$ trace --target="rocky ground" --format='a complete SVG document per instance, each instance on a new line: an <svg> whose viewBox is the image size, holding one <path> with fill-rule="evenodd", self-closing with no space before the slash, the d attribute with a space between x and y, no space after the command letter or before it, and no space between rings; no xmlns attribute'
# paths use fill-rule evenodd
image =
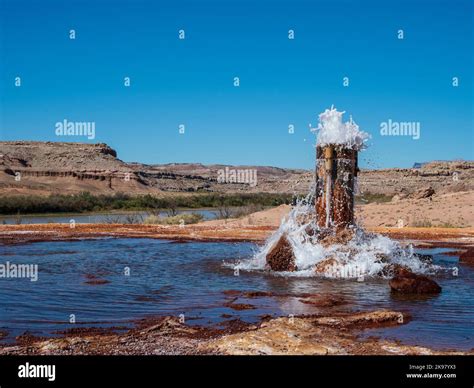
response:
<svg viewBox="0 0 474 388"><path fill-rule="evenodd" d="M44 339L31 337L13 345L0 345L0 355L134 355L191 355L195 354L218 355L323 355L372 354L401 355L474 354L474 352L435 351L425 347L404 345L391 341L372 338L366 339L358 338L358 334L369 328L403 325L407 318L400 312L380 310L369 312L330 316L283 317L274 319L265 319L255 325L234 321L222 329L187 326L175 317L162 317L152 324L148 322L123 334L89 332L85 329L82 333L70 334L60 338Z"/></svg>
<svg viewBox="0 0 474 388"><path fill-rule="evenodd" d="M402 313L393 311L381 310L342 316L303 317L284 317L271 320L263 323L255 330L251 330L214 339L200 348L216 350L225 354L242 355L307 355L382 354L456 354L449 351L437 352L424 347L403 345L390 341L375 339L359 340L356 333L368 328L394 326L402 324L406 318Z"/></svg>

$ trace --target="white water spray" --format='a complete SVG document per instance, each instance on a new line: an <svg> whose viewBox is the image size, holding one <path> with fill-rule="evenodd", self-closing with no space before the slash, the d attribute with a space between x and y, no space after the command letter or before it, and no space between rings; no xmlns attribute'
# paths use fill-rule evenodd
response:
<svg viewBox="0 0 474 388"><path fill-rule="evenodd" d="M319 122L318 127L311 130L313 132L318 132L317 137L317 145L322 146L333 144L334 145L343 145L348 148L360 150L365 148L365 144L370 137L369 134L361 130L358 125L354 122L351 115L349 122L342 123L342 117L345 112L340 112L331 105L331 109L327 109L319 115Z"/></svg>
<svg viewBox="0 0 474 388"><path fill-rule="evenodd" d="M314 207L312 203L312 194L298 201L286 218L283 219L278 230L270 236L264 245L251 259L241 261L233 266L241 270L268 270L266 262L266 256L281 236L286 235L295 255L297 271L291 272L275 272L275 275L309 277L319 277L363 280L367 277L392 277L394 265L401 265L416 273L432 274L438 271L441 267L423 261L414 254L413 247L404 248L397 242L387 237L377 234L365 232L361 227L355 227L351 229L353 236L349 241L342 243L322 244L320 238L321 230L314 221ZM328 264L321 267L321 263Z"/></svg>
<svg viewBox="0 0 474 388"><path fill-rule="evenodd" d="M358 226L351 227L347 231L345 239L340 239L335 231L322 230L316 223L314 200L315 184L314 182L309 193L305 198L299 200L288 215L282 221L278 230L270 236L264 245L251 259L242 261L233 266L240 270L269 270L266 261L266 256L282 236L286 236L294 253L297 270L293 272L273 272L281 276L298 276L309 277L316 276L332 278L354 279L363 280L367 277L392 277L397 265L405 267L416 273L432 274L442 268L422 260L414 253L412 245L405 249L397 242L379 234L368 233ZM358 150L362 149L369 135L361 130L351 119L349 123L342 123L342 113L332 107L320 115L319 133L317 140L317 145L338 144Z"/></svg>

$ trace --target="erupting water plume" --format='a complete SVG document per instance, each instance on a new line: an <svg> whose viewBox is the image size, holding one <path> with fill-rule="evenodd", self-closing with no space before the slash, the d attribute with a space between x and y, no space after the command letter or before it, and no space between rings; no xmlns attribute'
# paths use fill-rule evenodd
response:
<svg viewBox="0 0 474 388"><path fill-rule="evenodd" d="M319 115L319 122L316 147L317 154L315 180L307 196L299 200L288 215L283 219L279 228L267 241L251 260L238 262L235 267L244 270L270 270L282 274L296 276L315 276L363 280L367 277L377 276L391 278L401 272L432 274L442 268L431 263L429 259L415 253L412 246L404 248L397 242L385 236L367 232L357 225L354 219L354 191L356 184L358 151L364 149L369 135L361 130L352 120L342 123L342 113L332 107Z"/></svg>

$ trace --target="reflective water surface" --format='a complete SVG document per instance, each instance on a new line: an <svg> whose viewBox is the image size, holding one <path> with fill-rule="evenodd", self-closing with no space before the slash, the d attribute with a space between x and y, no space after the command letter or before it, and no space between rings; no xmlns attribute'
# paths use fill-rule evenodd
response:
<svg viewBox="0 0 474 388"><path fill-rule="evenodd" d="M0 264L11 263L38 264L40 278L35 282L25 279L0 278L0 331L5 333L4 342L14 341L14 337L26 332L36 335L52 336L57 331L78 327L115 326L131 327L140 318L171 314L175 315L184 314L188 324L213 324L229 319L239 318L245 321L258 322L264 314L276 315L324 313L385 308L405 312L412 317L410 323L394 328L365 330L361 335L386 337L399 340L404 343L425 345L436 348L470 349L474 347L474 269L466 266L459 267L459 277L445 276L436 279L443 288L441 295L428 297L405 297L392 295L386 280L374 279L363 282L314 278L297 278L277 276L264 272L239 272L238 276L225 263L251 257L257 248L253 243L206 243L198 242L178 243L164 240L146 239L109 239L39 243L0 246ZM336 295L344 298L345 303L339 306L320 308L300 302L301 293ZM449 248L418 251L433 254L435 263L452 266L457 264L458 257L445 255ZM228 290L263 291L294 296L277 297L237 298ZM252 309L234 310L229 302L253 305ZM77 323L68 323L72 313Z"/></svg>

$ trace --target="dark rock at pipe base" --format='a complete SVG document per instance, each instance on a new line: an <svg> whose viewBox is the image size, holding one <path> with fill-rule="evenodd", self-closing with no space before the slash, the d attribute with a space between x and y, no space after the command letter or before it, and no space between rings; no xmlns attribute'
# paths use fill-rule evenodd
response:
<svg viewBox="0 0 474 388"><path fill-rule="evenodd" d="M292 272L297 270L296 262L294 253L290 243L284 234L274 245L270 250L266 257L266 261L269 268L274 271L288 271Z"/></svg>
<svg viewBox="0 0 474 388"><path fill-rule="evenodd" d="M336 273L338 264L337 260L335 257L331 256L326 258L318 263L317 264L314 269L314 271L318 274L323 274Z"/></svg>
<svg viewBox="0 0 474 388"><path fill-rule="evenodd" d="M463 264L474 265L474 248L468 248L465 252L461 253L459 257L459 262Z"/></svg>
<svg viewBox="0 0 474 388"><path fill-rule="evenodd" d="M442 288L433 280L425 276L412 273L412 272L405 268L401 267L396 269L396 273L394 277L390 280L389 284L392 292L400 293L405 294L436 294L441 292Z"/></svg>

